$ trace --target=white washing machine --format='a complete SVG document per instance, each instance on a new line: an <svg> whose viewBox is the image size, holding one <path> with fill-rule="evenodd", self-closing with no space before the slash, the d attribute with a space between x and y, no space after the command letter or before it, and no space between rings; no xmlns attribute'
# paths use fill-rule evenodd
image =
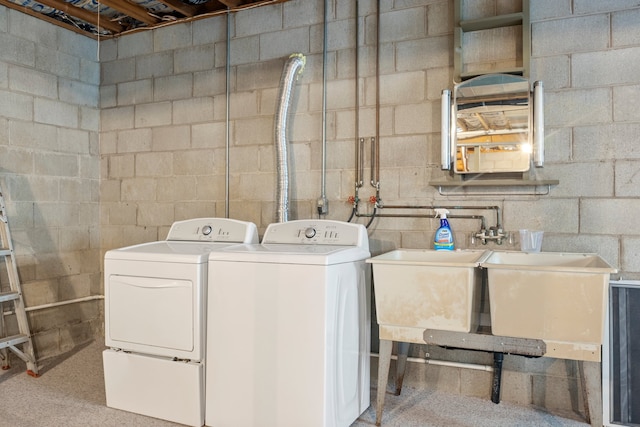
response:
<svg viewBox="0 0 640 427"><path fill-rule="evenodd" d="M327 220L300 220L268 225L261 244L233 248L210 254L210 282L208 299L206 397L206 425L216 427L276 427L349 426L368 408L370 401L370 266L364 262L370 255L366 229L363 225Z"/></svg>
<svg viewBox="0 0 640 427"><path fill-rule="evenodd" d="M166 241L152 242L109 251L105 255L105 342L110 349L103 351L103 360L107 406L187 425L200 426L204 425L204 371L206 312L208 270L208 257L211 252L242 243L258 243L257 227L252 223L220 218L202 218L176 222L171 227Z"/></svg>

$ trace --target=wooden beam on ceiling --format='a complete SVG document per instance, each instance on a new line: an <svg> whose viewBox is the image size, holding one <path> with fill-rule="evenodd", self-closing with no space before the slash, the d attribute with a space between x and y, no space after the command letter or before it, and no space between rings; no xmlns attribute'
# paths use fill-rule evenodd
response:
<svg viewBox="0 0 640 427"><path fill-rule="evenodd" d="M67 22L61 21L42 14L34 11L30 8L17 4L7 0L0 0L0 4L8 8L16 10L22 12L41 20L48 22L57 26L65 28L76 33L94 38L98 37L94 34L80 28Z"/></svg>
<svg viewBox="0 0 640 427"><path fill-rule="evenodd" d="M179 0L158 0L159 2L164 4L174 10L180 13L186 17L194 17L197 13L197 8L193 6L186 4Z"/></svg>
<svg viewBox="0 0 640 427"><path fill-rule="evenodd" d="M87 22L97 27L116 33L123 31L123 27L117 23L106 19L99 19L98 14L72 5L66 2L57 0L37 0L37 2L61 11L71 16Z"/></svg>
<svg viewBox="0 0 640 427"><path fill-rule="evenodd" d="M100 0L100 4L106 5L127 15L137 20L149 25L154 25L160 22L160 20L150 15L146 9L135 4L131 3L126 0Z"/></svg>

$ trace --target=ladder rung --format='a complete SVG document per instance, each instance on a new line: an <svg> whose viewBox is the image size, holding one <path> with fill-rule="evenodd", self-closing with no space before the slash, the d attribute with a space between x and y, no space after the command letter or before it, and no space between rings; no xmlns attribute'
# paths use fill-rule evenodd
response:
<svg viewBox="0 0 640 427"><path fill-rule="evenodd" d="M15 300L19 299L20 295L19 292L4 292L0 293L0 303L3 302Z"/></svg>
<svg viewBox="0 0 640 427"><path fill-rule="evenodd" d="M0 248L0 256L6 256L11 255L11 250L6 248Z"/></svg>
<svg viewBox="0 0 640 427"><path fill-rule="evenodd" d="M26 342L29 341L29 336L24 334L18 334L20 335L15 335L6 337L4 338L0 338L0 349L2 349L13 346L21 344Z"/></svg>

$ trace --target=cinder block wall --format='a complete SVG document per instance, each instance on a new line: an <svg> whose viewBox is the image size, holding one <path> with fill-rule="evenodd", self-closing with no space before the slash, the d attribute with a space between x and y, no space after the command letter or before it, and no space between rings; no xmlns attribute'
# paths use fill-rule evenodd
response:
<svg viewBox="0 0 640 427"><path fill-rule="evenodd" d="M640 156L636 142L640 120L638 111L640 43L635 24L640 16L635 2L531 1L532 39L532 80L543 80L546 91L546 166L533 172L535 178L561 180L546 196L511 195L509 189L490 196L442 195L427 182L445 178L440 168L440 92L453 82L453 2L428 0L407 2L381 1L379 122L381 197L386 205L460 204L500 207L505 230L544 229L544 251L597 252L629 278L640 278L640 224L633 214L640 209L637 171ZM172 221L200 216L225 215L225 118L226 16L208 19L101 42L101 250L165 237ZM303 53L308 63L295 86L289 129L292 176L292 218L316 217L316 199L321 196L323 0L296 1L244 11L230 16L230 217L256 222L261 230L275 220L276 166L273 131L278 85L285 60L292 53ZM376 134L375 1L360 1L359 98L356 102L355 61L355 2L330 2L327 42L327 111L326 118L328 219L346 220L352 210L347 198L354 194L356 104L359 108L359 135L368 139ZM550 409L584 412L575 362L506 356L502 400L542 405ZM379 218L369 228L374 255L397 247L429 248L438 222L430 218ZM404 384L428 385L474 396L490 397L490 374L486 372L412 364ZM490 354L421 347L412 351L443 359L492 364ZM452 220L459 248L469 247L468 233L478 229L477 221ZM508 3L488 1L473 14L510 13ZM362 214L372 212L366 200L376 192L366 185L360 193ZM365 182L369 182L369 146L365 151ZM501 250L514 247L487 245Z"/></svg>
<svg viewBox="0 0 640 427"><path fill-rule="evenodd" d="M98 62L96 41L67 31L19 12L0 6L0 182L4 191L9 223L16 251L18 268L33 333L37 355L41 359L62 353L92 339L102 331L102 302L98 299L56 307L41 307L54 303L101 295L99 223L99 163L98 138L99 116L98 104L100 68ZM3 261L0 276L4 290L8 285ZM16 329L14 316L7 317L10 329Z"/></svg>

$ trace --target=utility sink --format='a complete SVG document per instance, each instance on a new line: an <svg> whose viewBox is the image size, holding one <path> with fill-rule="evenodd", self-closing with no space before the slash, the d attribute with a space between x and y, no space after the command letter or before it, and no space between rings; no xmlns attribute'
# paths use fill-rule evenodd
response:
<svg viewBox="0 0 640 427"><path fill-rule="evenodd" d="M608 286L610 274L618 272L596 254L543 252L533 253L494 251L480 265L487 269L489 291L492 333L498 335L571 343L602 344L605 320Z"/></svg>
<svg viewBox="0 0 640 427"><path fill-rule="evenodd" d="M491 253L488 251L474 250L441 251L413 249L398 249L372 258L366 261L372 264L373 271L377 321L381 328L381 338L384 330L401 331L405 328L415 328L415 337L422 337L423 329L434 329L464 332L475 332L479 322L482 275L478 265ZM420 339L412 340L410 330L406 342L420 341ZM400 341L403 337L393 336Z"/></svg>

